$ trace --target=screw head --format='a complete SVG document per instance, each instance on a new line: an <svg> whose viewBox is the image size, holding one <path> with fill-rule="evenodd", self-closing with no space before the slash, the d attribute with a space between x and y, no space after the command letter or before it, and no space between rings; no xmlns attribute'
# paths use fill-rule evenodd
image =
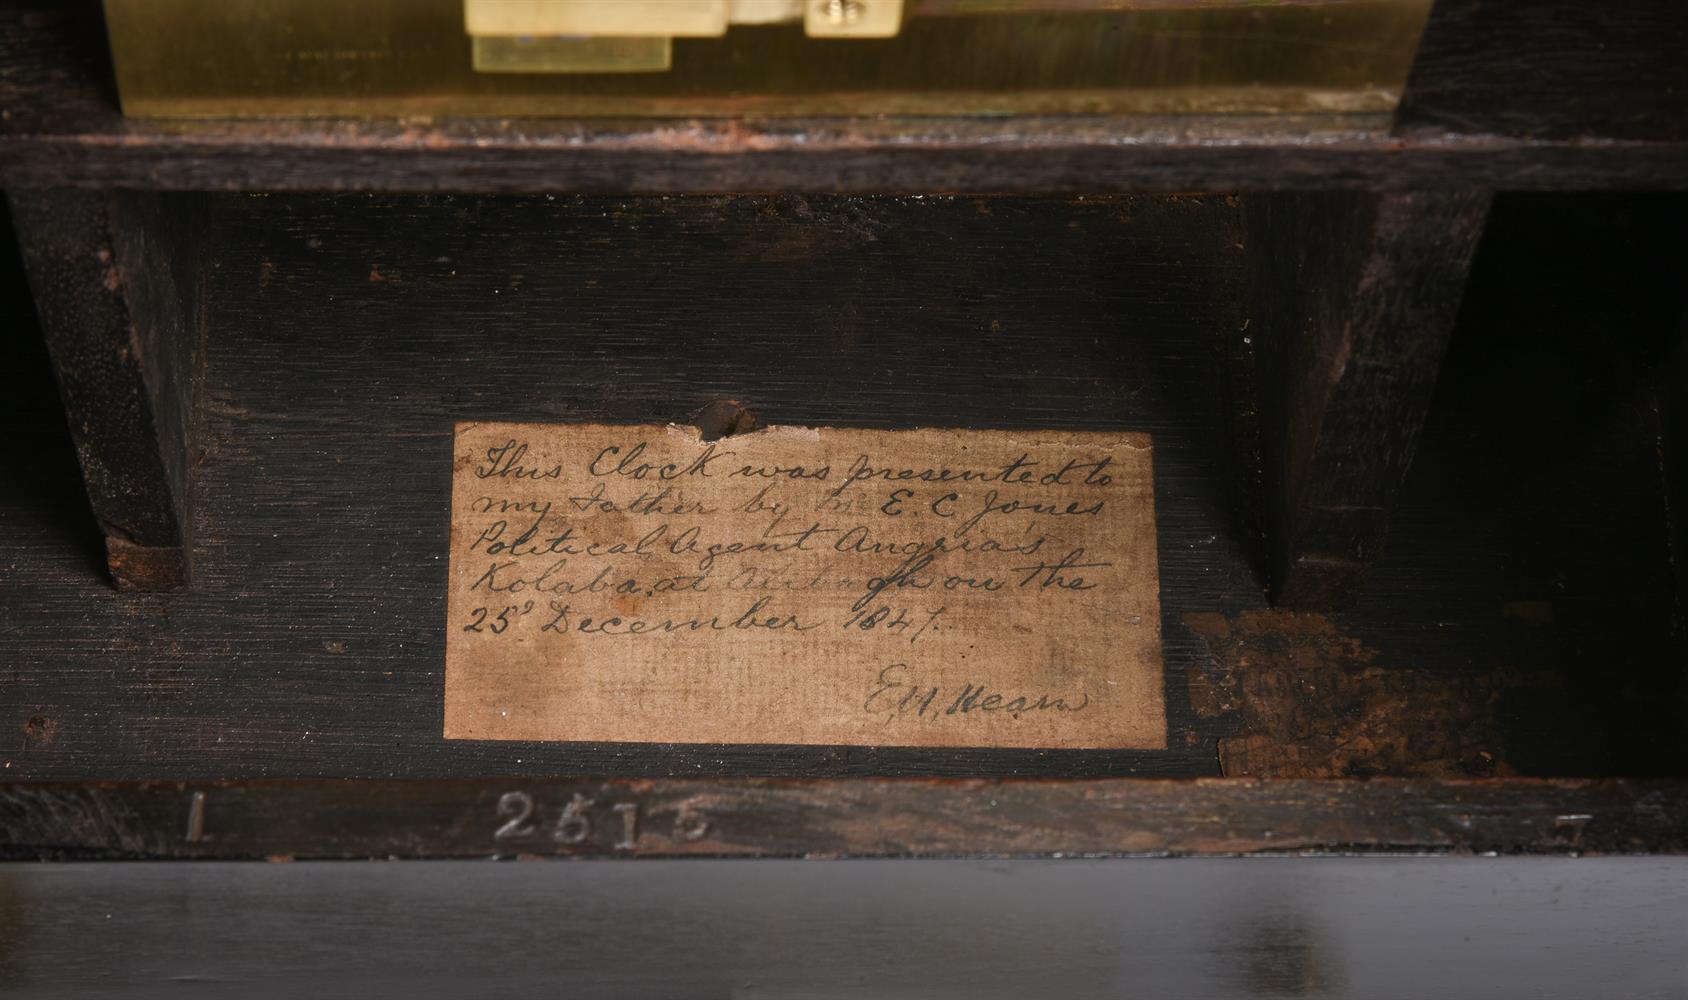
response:
<svg viewBox="0 0 1688 1000"><path fill-rule="evenodd" d="M828 22L833 26L842 27L857 23L865 12L866 6L862 0L823 0L821 10Z"/></svg>

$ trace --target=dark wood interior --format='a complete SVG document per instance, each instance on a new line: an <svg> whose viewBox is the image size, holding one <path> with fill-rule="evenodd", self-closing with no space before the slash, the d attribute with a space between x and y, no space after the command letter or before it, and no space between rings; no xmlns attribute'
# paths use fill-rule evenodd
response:
<svg viewBox="0 0 1688 1000"><path fill-rule="evenodd" d="M21 746L4 756L15 778L451 777L608 775L1495 776L1688 777L1683 635L1661 454L1682 199L1567 194L1500 196L1479 249L1418 455L1374 569L1336 613L1273 610L1267 594L1263 475L1246 438L1260 419L1241 392L1257 380L1241 220L1244 196L869 199L829 196L651 199L178 195L164 209L198 219L203 268L196 287L205 336L190 494L193 586L172 594L113 591L91 545L89 517L33 330L19 332L16 399L32 429L8 447L8 646ZM767 423L874 426L1108 427L1147 430L1157 437L1162 596L1173 745L1165 753L464 743L439 740L446 453L454 419L685 420L721 399L740 400Z"/></svg>
<svg viewBox="0 0 1688 1000"><path fill-rule="evenodd" d="M0 271L9 323L0 375L0 733L6 856L225 856L182 846L183 817L255 779L426 779L414 786L306 784L307 800L247 791L254 808L338 816L364 794L439 827L404 841L367 818L338 854L307 821L288 843L254 836L229 856L471 853L456 809L491 818L505 784L594 780L708 779L672 794L733 797L759 837L743 854L1062 852L1061 817L1098 834L1076 848L1101 853L1255 853L1266 827L1302 830L1297 849L1678 852L1688 764L1684 231L1688 210L1688 23L1675 0L1638 0L1617 10L1450 0L1437 6L1397 116L1205 116L703 122L429 121L141 122L118 115L93 12L0 10L0 180L13 232ZM732 400L767 424L1128 429L1154 434L1170 746L1155 752L457 742L441 739L448 445L454 419L686 421ZM926 821L927 840L848 840L817 800ZM1006 840L992 840L988 785L873 782L877 778L1036 779ZM1183 797L1235 822L1209 838L1170 803ZM1089 814L1081 803L1140 795L1159 807ZM1447 824L1475 812L1501 832ZM798 792L756 778L815 779Z"/></svg>

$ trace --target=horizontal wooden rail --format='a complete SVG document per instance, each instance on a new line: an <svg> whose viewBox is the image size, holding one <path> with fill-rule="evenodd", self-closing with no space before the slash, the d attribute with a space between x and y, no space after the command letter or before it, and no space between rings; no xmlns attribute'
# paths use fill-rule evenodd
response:
<svg viewBox="0 0 1688 1000"><path fill-rule="evenodd" d="M1520 779L1469 781L1385 780L951 780L863 778L811 780L737 779L672 780L355 780L111 783L17 783L0 785L0 858L352 859L517 856L620 857L663 856L796 857L1242 855L1264 853L1346 853L1667 854L1688 852L1688 782Z"/></svg>

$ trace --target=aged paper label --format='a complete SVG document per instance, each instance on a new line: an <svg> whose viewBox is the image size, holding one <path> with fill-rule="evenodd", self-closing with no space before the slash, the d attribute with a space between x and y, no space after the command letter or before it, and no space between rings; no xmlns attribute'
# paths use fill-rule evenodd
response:
<svg viewBox="0 0 1688 1000"><path fill-rule="evenodd" d="M471 739L1070 748L1162 748L1165 737L1151 439L1140 433L772 428L711 442L678 426L461 423L456 427L446 654L445 737Z"/></svg>

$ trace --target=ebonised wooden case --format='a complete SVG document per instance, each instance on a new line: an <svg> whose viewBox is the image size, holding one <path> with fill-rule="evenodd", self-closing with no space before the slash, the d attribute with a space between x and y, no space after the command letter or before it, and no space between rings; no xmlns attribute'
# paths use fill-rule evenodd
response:
<svg viewBox="0 0 1688 1000"><path fill-rule="evenodd" d="M22 732L0 784L0 848L10 857L1259 853L1283 850L1681 852L1688 766L1682 567L1682 194L1688 166L1675 5L1649 2L1602 14L1440 3L1396 119L1198 117L741 123L317 122L155 124L120 119L75 15L8 12L0 22L8 116L0 130L0 171L20 252L10 271L18 331L0 534L6 718ZM1162 752L449 742L440 738L449 448L453 420L717 422L732 424L1128 429L1154 434L1170 747ZM524 794L547 820L576 793L601 807L589 837L497 839Z"/></svg>

